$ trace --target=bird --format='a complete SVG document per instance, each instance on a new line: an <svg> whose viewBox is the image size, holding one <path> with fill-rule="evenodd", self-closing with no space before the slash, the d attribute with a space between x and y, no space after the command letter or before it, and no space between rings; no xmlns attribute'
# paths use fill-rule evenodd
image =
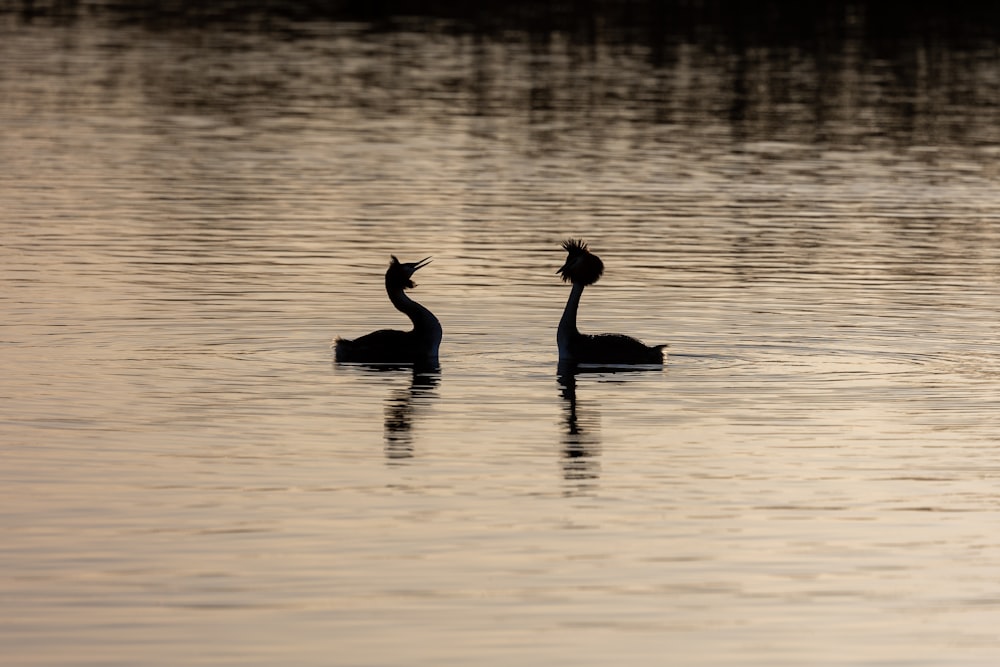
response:
<svg viewBox="0 0 1000 667"><path fill-rule="evenodd" d="M409 317L413 324L412 331L381 329L352 340L337 337L334 346L335 360L339 362L377 364L411 364L423 367L437 367L443 332L440 322L431 311L408 296L404 290L415 288L412 278L413 274L431 261L430 257L411 263L401 263L395 255L390 255L391 261L385 275L385 288L391 302L395 308Z"/></svg>
<svg viewBox="0 0 1000 667"><path fill-rule="evenodd" d="M623 334L606 333L602 334L581 334L577 327L577 312L584 288L597 282L604 272L604 262L589 250L587 243L581 240L568 239L561 246L569 254L563 266L555 273L573 285L557 330L557 339L560 365L572 364L601 365L615 366L620 365L662 365L664 360L663 345L649 346L634 338Z"/></svg>

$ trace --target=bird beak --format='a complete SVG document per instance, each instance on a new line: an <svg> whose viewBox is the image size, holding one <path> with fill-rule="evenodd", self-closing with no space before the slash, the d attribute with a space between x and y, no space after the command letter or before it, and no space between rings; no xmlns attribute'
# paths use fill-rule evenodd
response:
<svg viewBox="0 0 1000 667"><path fill-rule="evenodd" d="M432 257L427 257L413 264L413 272L425 266L431 262Z"/></svg>

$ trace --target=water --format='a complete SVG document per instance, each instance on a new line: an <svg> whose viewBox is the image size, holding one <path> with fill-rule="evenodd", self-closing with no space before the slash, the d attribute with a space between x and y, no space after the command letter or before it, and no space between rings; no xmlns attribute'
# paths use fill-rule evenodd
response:
<svg viewBox="0 0 1000 667"><path fill-rule="evenodd" d="M418 21L376 31L367 23L303 22L275 31L154 26L84 17L66 24L4 16L0 38L1 361L0 646L11 665L553 665L662 664L709 665L986 665L1000 658L1000 559L999 356L998 98L995 46L902 45L898 62L867 51L867 42L849 34L821 58L794 46L733 50L681 38L659 51L601 33L582 43L567 33L472 33ZM581 329L623 332L670 346L666 370L556 376L555 326L569 290L555 275L567 236L586 238L607 264L606 276L583 294ZM406 322L386 300L381 280L391 252L407 262L434 255L413 292L446 327L439 374L333 365L329 342Z"/></svg>

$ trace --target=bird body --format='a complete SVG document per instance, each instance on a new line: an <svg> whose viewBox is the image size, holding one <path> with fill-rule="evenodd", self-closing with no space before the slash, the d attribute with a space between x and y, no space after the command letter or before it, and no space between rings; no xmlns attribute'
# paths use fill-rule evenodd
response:
<svg viewBox="0 0 1000 667"><path fill-rule="evenodd" d="M443 331L440 323L431 311L408 296L404 290L415 287L411 279L414 272L427 264L430 257L414 263L402 263L392 255L390 265L385 274L385 288L391 302L395 308L409 317L413 324L412 331L381 329L352 340L337 337L334 347L335 361L375 364L413 364L425 366L437 366Z"/></svg>
<svg viewBox="0 0 1000 667"><path fill-rule="evenodd" d="M557 340L560 364L607 365L611 366L644 364L663 365L663 349L666 345L649 346L634 338L623 334L582 334L577 328L577 314L581 298L585 287L597 282L603 273L604 266L602 260L591 252L583 241L570 239L563 244L568 256L565 264L557 272L564 280L572 283L572 289L557 330Z"/></svg>

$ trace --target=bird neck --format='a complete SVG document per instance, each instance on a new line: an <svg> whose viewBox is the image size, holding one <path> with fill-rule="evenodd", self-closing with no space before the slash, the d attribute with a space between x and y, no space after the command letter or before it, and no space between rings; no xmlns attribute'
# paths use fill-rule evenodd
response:
<svg viewBox="0 0 1000 667"><path fill-rule="evenodd" d="M414 332L420 335L441 338L441 327L440 323L430 310L409 297L401 287L391 287L387 284L386 289L390 300L396 309L407 315L414 325Z"/></svg>
<svg viewBox="0 0 1000 667"><path fill-rule="evenodd" d="M572 288L557 330L557 338L561 348L564 341L568 341L572 337L580 335L577 326L577 313L581 297L585 286L581 283L573 283Z"/></svg>

